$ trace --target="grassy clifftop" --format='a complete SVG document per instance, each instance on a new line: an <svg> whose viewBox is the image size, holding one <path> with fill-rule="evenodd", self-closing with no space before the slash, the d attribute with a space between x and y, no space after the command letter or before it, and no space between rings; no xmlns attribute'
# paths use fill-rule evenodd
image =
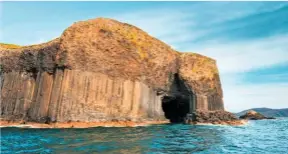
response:
<svg viewBox="0 0 288 154"><path fill-rule="evenodd" d="M2 48L13 49L17 49L23 47L18 45L13 44L1 43L0 44L1 49Z"/></svg>

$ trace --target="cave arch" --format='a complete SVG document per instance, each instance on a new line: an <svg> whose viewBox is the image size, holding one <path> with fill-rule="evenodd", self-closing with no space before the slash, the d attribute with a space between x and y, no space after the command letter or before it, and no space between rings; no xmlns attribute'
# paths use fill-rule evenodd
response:
<svg viewBox="0 0 288 154"><path fill-rule="evenodd" d="M188 114L192 114L196 107L195 106L195 96L190 88L186 86L183 80L179 77L178 73L175 73L173 79L172 83L170 86L169 91L166 95L162 97L162 108L164 112L165 117L170 120L171 123L184 123Z"/></svg>

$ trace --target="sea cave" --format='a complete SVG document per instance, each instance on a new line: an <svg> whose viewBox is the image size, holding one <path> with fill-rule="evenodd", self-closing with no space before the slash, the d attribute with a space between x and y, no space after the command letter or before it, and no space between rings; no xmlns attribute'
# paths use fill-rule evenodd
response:
<svg viewBox="0 0 288 154"><path fill-rule="evenodd" d="M180 78L178 74L176 74L178 73L174 74L174 78L172 83L169 89L170 89L167 95L163 96L162 101L162 108L165 114L165 117L170 120L171 123L185 123L188 114L193 112L195 107L192 91L185 86L185 83Z"/></svg>

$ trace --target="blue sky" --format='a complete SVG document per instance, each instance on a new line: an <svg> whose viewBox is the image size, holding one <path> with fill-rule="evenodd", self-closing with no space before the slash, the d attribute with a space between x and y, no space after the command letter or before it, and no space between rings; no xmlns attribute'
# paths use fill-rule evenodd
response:
<svg viewBox="0 0 288 154"><path fill-rule="evenodd" d="M61 35L64 29L77 21L100 17L107 17L132 24L142 29L157 38L168 44L178 51L187 52L195 52L209 56L217 60L224 92L224 96L225 106L228 111L237 112L246 109L255 107L288 108L288 2L0 2L0 19L1 25L0 42L24 45L35 44L48 41Z"/></svg>

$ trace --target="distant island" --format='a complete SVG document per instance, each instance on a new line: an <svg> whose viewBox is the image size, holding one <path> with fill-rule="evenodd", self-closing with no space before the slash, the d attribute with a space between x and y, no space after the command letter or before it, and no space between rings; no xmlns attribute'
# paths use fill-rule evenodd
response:
<svg viewBox="0 0 288 154"><path fill-rule="evenodd" d="M235 115L239 117L239 116L243 115L250 110L253 110L262 114L267 117L288 117L288 108L279 109L263 108L250 108L252 109L245 110L235 114Z"/></svg>

